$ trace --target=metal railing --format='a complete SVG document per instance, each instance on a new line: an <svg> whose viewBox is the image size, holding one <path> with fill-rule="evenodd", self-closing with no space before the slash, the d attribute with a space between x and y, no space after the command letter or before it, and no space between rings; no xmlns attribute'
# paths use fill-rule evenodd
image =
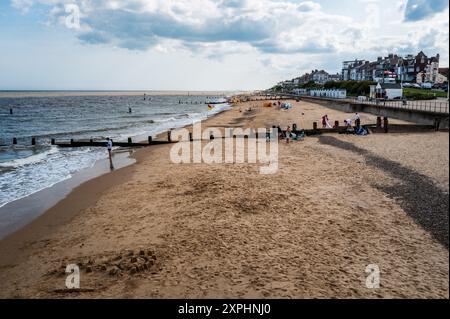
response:
<svg viewBox="0 0 450 319"><path fill-rule="evenodd" d="M438 113L449 113L449 101L432 101L410 100L359 100L356 98L348 100L355 103L375 105L380 107L384 107L404 109L416 111L420 111Z"/></svg>
<svg viewBox="0 0 450 319"><path fill-rule="evenodd" d="M443 100L432 100L434 101L426 100L390 100L376 99L358 100L358 97L337 98L322 96L311 96L306 94L302 94L282 93L282 96L287 96L295 99L303 97L310 98L323 99L345 101L352 103L356 103L373 105L381 107L397 108L415 111L419 111L437 113L449 113L449 101ZM281 93L278 93L279 96Z"/></svg>

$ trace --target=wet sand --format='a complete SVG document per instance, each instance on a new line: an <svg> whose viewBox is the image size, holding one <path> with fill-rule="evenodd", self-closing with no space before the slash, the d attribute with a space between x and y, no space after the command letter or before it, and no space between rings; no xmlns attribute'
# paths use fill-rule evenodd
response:
<svg viewBox="0 0 450 319"><path fill-rule="evenodd" d="M1 239L26 225L41 215L68 195L73 189L87 181L94 178L111 172L108 163L108 159L104 159L95 163L93 167L87 168L75 173L72 177L56 184L51 187L41 190L28 196L9 203L4 206L0 207L0 239ZM115 169L119 169L128 165L135 163L135 160L130 156L135 150L119 150L112 153L113 155Z"/></svg>
<svg viewBox="0 0 450 319"><path fill-rule="evenodd" d="M279 145L279 171L274 175L259 175L259 164L173 164L169 158L170 144L136 151L137 163L85 183L34 222L0 242L0 297L66 298L351 298L448 298L448 132L417 134L380 134L363 137L332 134L307 138L303 141ZM260 103L249 101L208 120L202 127L266 127L295 124L307 129L324 114L341 122L352 115L304 102L288 111L262 107ZM65 292L65 265L76 262L81 268L81 293ZM376 263L380 270L380 289L366 288L366 266ZM362 123L375 123L375 115L362 114ZM425 206L414 200L413 184L424 202ZM427 196L427 192L434 192L435 196ZM393 119L390 123L404 123Z"/></svg>

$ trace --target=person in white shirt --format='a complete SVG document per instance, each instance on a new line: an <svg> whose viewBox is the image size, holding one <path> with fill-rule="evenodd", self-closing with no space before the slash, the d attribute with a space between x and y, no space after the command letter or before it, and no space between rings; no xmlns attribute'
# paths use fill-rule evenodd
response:
<svg viewBox="0 0 450 319"><path fill-rule="evenodd" d="M106 144L109 156L110 168L110 169L114 169L113 163L112 160L112 153L113 141L109 138L107 138L107 142Z"/></svg>

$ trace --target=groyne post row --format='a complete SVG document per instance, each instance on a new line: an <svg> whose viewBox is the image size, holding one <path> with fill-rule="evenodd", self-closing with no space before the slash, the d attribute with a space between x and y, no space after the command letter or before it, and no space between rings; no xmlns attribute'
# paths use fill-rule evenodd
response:
<svg viewBox="0 0 450 319"><path fill-rule="evenodd" d="M390 124L388 117L377 116L376 124L368 124L362 125L359 119L355 121L355 128L363 127L373 133L402 132L429 132L438 129L435 125L411 124ZM299 129L296 123L292 123L292 132L297 133L303 133L308 136L319 135L325 133L342 133L346 131L347 126L340 126L339 121L335 121L332 128L318 128L318 122L313 122L313 129ZM126 142L113 142L113 146L126 147L145 147L153 145L169 144L179 142L172 140L172 130L167 131L167 140L154 140L152 136L148 136L147 142L134 142L130 136ZM53 137L50 144L62 147L106 147L106 141L96 141L92 139L87 140L74 140L74 139L58 141ZM250 135L245 135L244 138L259 138L258 132L251 130ZM18 145L18 138L15 137L11 140L13 145ZM31 146L37 145L35 136L31 140ZM189 134L189 141L194 141L191 131ZM217 138L211 132L210 136L210 140ZM277 129L277 126L273 126L272 129ZM286 130L281 130L282 132L286 132ZM265 137L268 137L267 132ZM1 144L0 146L7 146ZM237 137L235 134L233 137ZM226 138L224 135L222 138Z"/></svg>

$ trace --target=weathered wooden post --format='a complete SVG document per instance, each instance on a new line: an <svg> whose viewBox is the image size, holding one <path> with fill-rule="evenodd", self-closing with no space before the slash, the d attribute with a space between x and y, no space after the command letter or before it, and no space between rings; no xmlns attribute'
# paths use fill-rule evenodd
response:
<svg viewBox="0 0 450 319"><path fill-rule="evenodd" d="M317 130L317 122L313 122L313 130Z"/></svg>
<svg viewBox="0 0 450 319"><path fill-rule="evenodd" d="M36 145L36 141L35 137L32 137L31 143L33 146Z"/></svg>
<svg viewBox="0 0 450 319"><path fill-rule="evenodd" d="M389 122L388 121L388 117L384 117L384 122L383 124L384 128L384 132L387 133L388 133L388 126Z"/></svg>
<svg viewBox="0 0 450 319"><path fill-rule="evenodd" d="M132 144L132 138L130 137L128 137L128 144Z"/></svg>
<svg viewBox="0 0 450 319"><path fill-rule="evenodd" d="M148 136L148 144L152 144L152 136Z"/></svg>
<svg viewBox="0 0 450 319"><path fill-rule="evenodd" d="M382 120L381 122L381 117L378 116L377 119L377 123L376 124L377 128L381 128Z"/></svg>
<svg viewBox="0 0 450 319"><path fill-rule="evenodd" d="M434 121L435 127L435 131L439 131L440 127L440 122L442 121L438 118L435 118L435 123Z"/></svg>
<svg viewBox="0 0 450 319"><path fill-rule="evenodd" d="M13 145L16 145L17 143L17 139L15 136L13 139Z"/></svg>

